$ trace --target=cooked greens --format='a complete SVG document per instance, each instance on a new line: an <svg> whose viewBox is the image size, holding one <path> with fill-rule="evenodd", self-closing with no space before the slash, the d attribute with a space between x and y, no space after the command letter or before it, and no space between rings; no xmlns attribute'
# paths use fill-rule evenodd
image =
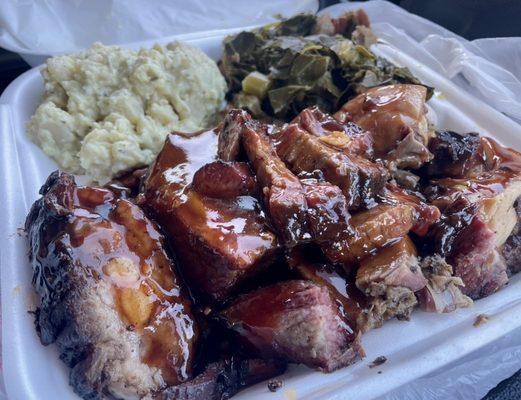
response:
<svg viewBox="0 0 521 400"><path fill-rule="evenodd" d="M396 83L421 83L405 68L397 67L381 57L377 57L367 48L350 40L360 20L355 13L349 13L335 20L329 19L327 27L316 15L304 14L248 32L243 32L225 39L220 66L229 86L228 96L235 106L246 108L257 116L264 114L283 119L290 119L307 106L317 105L326 112L334 112L347 100L368 88L381 85Z"/></svg>

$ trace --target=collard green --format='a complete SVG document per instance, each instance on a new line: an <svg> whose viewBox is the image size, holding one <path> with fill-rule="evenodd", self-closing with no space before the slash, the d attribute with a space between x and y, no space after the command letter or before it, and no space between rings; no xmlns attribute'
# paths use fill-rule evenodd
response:
<svg viewBox="0 0 521 400"><path fill-rule="evenodd" d="M286 120L290 119L308 106L317 105L325 112L334 112L345 102L357 94L371 87L395 83L409 83L422 84L405 68L397 67L388 61L373 54L367 47L353 42L351 38L358 24L367 24L367 16L361 18L357 13L348 13L338 18L324 21L312 14L304 14L248 32L244 32L225 38L223 52L220 62L220 68L227 81L229 88L228 97L235 106L246 108L258 117L267 115ZM254 93L242 88L250 86L253 71L263 75L262 89ZM257 100L251 99L254 94Z"/></svg>

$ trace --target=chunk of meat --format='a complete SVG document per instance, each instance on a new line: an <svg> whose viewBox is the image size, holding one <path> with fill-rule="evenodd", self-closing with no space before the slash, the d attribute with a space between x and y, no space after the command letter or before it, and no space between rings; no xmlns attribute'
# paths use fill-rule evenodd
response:
<svg viewBox="0 0 521 400"><path fill-rule="evenodd" d="M341 237L328 247L322 247L325 254L332 262L342 264L348 266L358 259L365 257L366 255L374 253L377 249L388 246L398 241L409 233L415 222L414 209L410 206L406 204L389 205L381 204L367 211L361 212L352 216L350 222L351 228L355 234Z"/></svg>
<svg viewBox="0 0 521 400"><path fill-rule="evenodd" d="M278 154L288 165L292 171L298 174L320 170L325 179L329 182L340 187L346 198L350 209L355 209L364 204L373 204L375 196L381 193L388 177L387 171L382 167L362 157L354 155L350 156L323 143L319 138L308 133L294 123L274 135L274 140Z"/></svg>
<svg viewBox="0 0 521 400"><path fill-rule="evenodd" d="M396 204L408 205L414 208L416 214L415 223L411 230L416 234L420 236L425 236L432 225L439 220L441 213L439 209L436 206L428 204L420 198L421 194L419 193L414 194L403 189L399 186L392 183L386 184L386 189L382 198L382 202L390 204Z"/></svg>
<svg viewBox="0 0 521 400"><path fill-rule="evenodd" d="M308 220L310 229L312 233L313 240L319 243L335 241L340 237L354 234L349 224L350 216L347 205L347 201L339 187L326 182L319 182L314 179L306 179L302 180L308 211Z"/></svg>
<svg viewBox="0 0 521 400"><path fill-rule="evenodd" d="M352 122L341 123L328 114L321 112L319 108L315 106L303 110L292 122L298 125L304 130L313 135L320 138L322 142L350 154L366 156L368 158L372 158L373 154L371 135L356 124Z"/></svg>
<svg viewBox="0 0 521 400"><path fill-rule="evenodd" d="M249 167L247 163L215 161L201 167L194 175L192 185L193 189L201 195L215 198L226 199L232 199L239 196L254 195L256 190L256 179Z"/></svg>
<svg viewBox="0 0 521 400"><path fill-rule="evenodd" d="M398 142L395 148L390 151L386 157L386 159L389 163L389 169L418 169L426 162L430 161L432 158L432 154L426 146L422 139L420 141L418 134L415 132L409 132L402 140Z"/></svg>
<svg viewBox="0 0 521 400"><path fill-rule="evenodd" d="M225 116L222 127L219 132L218 149L218 158L224 161L236 161L240 152L240 137L244 122L251 121L251 117L248 112L238 109L233 109Z"/></svg>
<svg viewBox="0 0 521 400"><path fill-rule="evenodd" d="M442 211L444 216L430 234L439 252L448 256L449 263L453 264L456 276L460 276L465 284L464 293L476 298L488 295L507 282L505 262L500 254L505 243L514 230L518 219L514 204L521 194L521 154L514 150L502 146L491 138L480 138L474 135L460 135L453 132L439 132L432 144L435 158L426 171L432 176L437 176L436 167L451 177L432 181L432 186L426 190L429 197Z"/></svg>
<svg viewBox="0 0 521 400"><path fill-rule="evenodd" d="M518 174L505 169L483 173L473 178L463 179L443 179L435 181L428 193L433 203L442 210L443 216L429 233L436 250L447 257L448 261L454 268L455 275L461 277L465 285L463 293L475 299L486 296L497 290L507 282L506 266L498 251L512 233L517 221L517 215L513 206L516 200L521 194L521 181Z"/></svg>
<svg viewBox="0 0 521 400"><path fill-rule="evenodd" d="M466 229L463 229L456 241L454 251L449 257L451 264L454 265L454 272L455 276L460 277L465 285L462 291L465 294L474 299L485 297L495 292L505 285L508 281L506 270L506 264L495 247L494 242L494 233L480 217L476 215Z"/></svg>
<svg viewBox="0 0 521 400"><path fill-rule="evenodd" d="M36 325L41 341L45 345L55 342L64 361L71 367L70 382L78 394L86 398L97 398L107 394L119 398L145 397L169 384L178 384L191 377L194 352L198 331L191 309L189 298L182 287L172 260L165 250L164 239L155 224L147 218L139 207L106 189L76 186L73 176L54 171L40 191L43 197L35 202L26 220L25 228L28 234L34 286L40 298L40 306L36 315Z"/></svg>
<svg viewBox="0 0 521 400"><path fill-rule="evenodd" d="M219 400L228 399L244 388L270 378L280 375L285 371L286 367L285 363L275 360L249 359L243 359L232 357L231 358L209 364L203 372L192 380L166 389L156 397L160 400Z"/></svg>
<svg viewBox="0 0 521 400"><path fill-rule="evenodd" d="M436 133L429 144L429 148L433 155L433 160L427 165L427 174L431 177L441 177L462 178L477 173L483 172L485 167L484 158L480 155L481 141L479 135L475 133L469 133L465 135L450 131L441 131Z"/></svg>
<svg viewBox="0 0 521 400"><path fill-rule="evenodd" d="M469 307L473 303L471 299L462 293L461 289L464 285L461 278L453 276L453 270L451 265L446 262L444 258L438 255L428 256L421 260L421 268L428 281L427 285L422 289L416 293L419 303L421 309L429 312L446 313L451 312L459 308Z"/></svg>
<svg viewBox="0 0 521 400"><path fill-rule="evenodd" d="M295 247L288 252L287 257L288 263L291 269L297 272L302 279L309 280L317 285L327 287L331 295L337 303L343 305L341 311L347 318L350 325L356 333L361 330L359 326L360 316L361 312L360 299L364 295L361 293L352 293L352 291L348 291L348 285L345 278L338 273L334 267L323 262L318 258L313 248L309 248Z"/></svg>
<svg viewBox="0 0 521 400"><path fill-rule="evenodd" d="M373 327L381 326L384 320L396 317L400 319L408 319L417 302L413 293L424 288L427 282L420 268L415 247L410 238L406 236L398 242L388 247L380 249L376 254L368 256L361 260L356 275L356 286L368 296L372 298L371 305L367 311Z"/></svg>
<svg viewBox="0 0 521 400"><path fill-rule="evenodd" d="M332 18L328 14L324 14L317 17L317 21L313 31L314 34L324 34L330 36L337 34L341 34L349 39L357 27L362 26L369 28L369 19L364 10L360 9L354 12L350 11L343 14L336 18Z"/></svg>
<svg viewBox="0 0 521 400"><path fill-rule="evenodd" d="M360 261L360 265L357 271L356 280L357 287L369 295L376 296L381 295L387 286L404 287L409 289L414 292L424 288L427 282L421 271L417 256L416 248L408 236L405 236L398 242L390 246L380 249L376 254L367 256Z"/></svg>
<svg viewBox="0 0 521 400"><path fill-rule="evenodd" d="M267 226L266 220L256 199L251 196L241 196L230 199L218 199L204 196L194 190L190 185L195 172L205 165L214 161L217 153L217 136L212 130L188 137L181 134L173 134L168 137L144 185L145 191L142 201L148 211L165 229L180 261L180 267L187 281L200 297L220 302L250 278L268 266L277 256L279 248L276 236Z"/></svg>
<svg viewBox="0 0 521 400"><path fill-rule="evenodd" d="M310 367L329 372L353 363L359 359L363 353L357 336L340 312L328 289L306 281L296 280L279 283L242 296L221 314L228 327L238 333L240 337L265 357L272 355L284 358L291 362L302 363Z"/></svg>
<svg viewBox="0 0 521 400"><path fill-rule="evenodd" d="M256 131L253 127L245 125L241 133L243 146L256 174L264 196L264 203L269 215L270 221L287 246L293 246L300 242L310 240L310 236L306 217L307 209L303 187L299 180L286 166L280 159L266 136L261 132Z"/></svg>
<svg viewBox="0 0 521 400"><path fill-rule="evenodd" d="M399 169L408 166L416 168L431 159L432 155L427 148L432 132L429 130L425 105L427 90L424 86L405 84L397 84L372 88L349 101L333 116L341 122L353 121L372 135L373 145L376 157L386 157L391 151L395 151L391 158Z"/></svg>

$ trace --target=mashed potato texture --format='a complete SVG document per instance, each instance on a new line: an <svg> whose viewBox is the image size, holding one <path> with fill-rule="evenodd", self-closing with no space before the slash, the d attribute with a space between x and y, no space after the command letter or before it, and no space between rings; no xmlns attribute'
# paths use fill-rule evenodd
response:
<svg viewBox="0 0 521 400"><path fill-rule="evenodd" d="M162 147L166 135L173 130L189 132L201 129L209 125L222 106L226 89L226 84L215 62L198 49L176 42L163 47L157 45L152 48L138 51L103 45L98 43L82 53L50 58L42 71L45 87L43 100L28 124L28 133L32 140L64 170L76 174L85 174L95 182L102 184L121 173L151 163Z"/></svg>

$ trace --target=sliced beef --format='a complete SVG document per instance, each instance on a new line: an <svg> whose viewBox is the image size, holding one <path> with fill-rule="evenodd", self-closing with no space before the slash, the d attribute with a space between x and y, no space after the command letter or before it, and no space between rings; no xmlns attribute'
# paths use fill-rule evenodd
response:
<svg viewBox="0 0 521 400"><path fill-rule="evenodd" d="M350 325L355 332L361 331L360 322L360 315L362 311L360 303L364 303L363 294L358 292L354 293L349 290L345 277L341 276L338 270L331 265L326 263L318 257L314 248L294 247L287 255L288 264L292 270L297 272L302 279L309 280L317 285L327 287L331 295L343 308L341 311L346 317Z"/></svg>
<svg viewBox="0 0 521 400"><path fill-rule="evenodd" d="M77 394L85 398L140 398L150 396L168 384L175 385L191 378L198 328L191 310L191 301L181 282L172 259L167 253L165 241L156 224L147 218L138 206L104 188L77 186L71 175L54 171L41 190L42 197L34 203L25 224L30 246L30 258L33 268L33 283L40 299L40 305L36 314L36 326L42 345L56 343L62 360L71 367L70 382Z"/></svg>
<svg viewBox="0 0 521 400"><path fill-rule="evenodd" d="M406 236L398 242L388 247L379 250L376 254L368 256L361 260L356 275L356 286L371 298L369 305L365 310L366 326L371 327L380 327L385 320L395 317L399 319L408 319L417 302L413 293L424 288L427 282L421 271L416 252L415 246L409 238Z"/></svg>
<svg viewBox="0 0 521 400"><path fill-rule="evenodd" d="M264 357L276 356L284 358L291 362L302 363L310 367L329 372L353 363L359 359L363 353L356 334L341 314L339 308L327 288L308 281L294 280L279 283L242 296L223 312L222 316L228 327L236 332L245 341Z"/></svg>
<svg viewBox="0 0 521 400"><path fill-rule="evenodd" d="M350 209L355 209L364 204L373 204L375 196L381 192L388 177L386 170L382 167L360 156L350 156L323 143L319 138L308 133L294 123L274 135L277 153L285 161L294 173L310 173L319 169L327 181L340 187L347 199Z"/></svg>
<svg viewBox="0 0 521 400"><path fill-rule="evenodd" d="M431 312L444 313L452 312L458 308L467 307L472 305L472 300L462 293L463 282L461 278L453 276L453 269L451 265L446 262L444 258L438 255L428 256L421 260L421 268L428 281L427 285L416 293L419 303L420 308L425 311Z"/></svg>
<svg viewBox="0 0 521 400"><path fill-rule="evenodd" d="M196 171L205 165L214 161L217 154L217 136L212 130L194 135L170 134L145 183L142 201L146 209L164 228L180 261L180 267L191 288L202 298L220 302L250 278L268 266L277 256L279 249L276 236L268 227L257 200L251 196L240 196L230 199L223 199L204 196L193 189L190 184Z"/></svg>
<svg viewBox="0 0 521 400"><path fill-rule="evenodd" d="M277 360L247 359L242 359L235 357L209 364L203 372L192 380L179 385L170 387L160 392L157 398L161 400L219 400L228 399L244 388L250 386L267 379L272 378L281 374L285 371L286 367L285 363Z"/></svg>
<svg viewBox="0 0 521 400"><path fill-rule="evenodd" d="M327 257L333 262L348 266L356 260L374 252L378 249L393 244L408 234L415 222L414 209L410 206L405 204L389 205L381 204L367 211L361 212L352 216L350 222L353 235L341 236L337 241L332 242L330 246L322 248Z"/></svg>
<svg viewBox="0 0 521 400"><path fill-rule="evenodd" d="M349 154L365 156L372 159L373 152L371 135L356 124L352 122L341 123L330 115L324 113L317 107L311 107L302 111L292 122L296 124L309 133L320 138L325 143Z"/></svg>
<svg viewBox="0 0 521 400"><path fill-rule="evenodd" d="M194 175L192 185L193 189L197 192L205 196L223 199L232 199L239 196L254 195L256 190L256 179L249 167L248 163L215 161L201 167Z"/></svg>
<svg viewBox="0 0 521 400"><path fill-rule="evenodd" d="M254 126L246 124L243 128L241 134L243 147L254 169L264 197L264 204L272 224L286 245L293 246L300 242L311 239L308 227L306 214L307 208L303 187L299 180L286 166L280 159L265 134L256 130Z"/></svg>
<svg viewBox="0 0 521 400"><path fill-rule="evenodd" d="M218 158L224 161L236 161L240 152L240 137L244 122L251 121L251 117L245 110L233 109L225 116L222 127L219 132L218 149Z"/></svg>
<svg viewBox="0 0 521 400"><path fill-rule="evenodd" d="M432 156L427 147L429 140L432 135L428 127L425 102L427 90L424 86L405 84L398 84L372 88L346 103L333 117L342 122L353 121L365 130L369 131L372 136L374 150L377 157L390 158L398 168L410 167L415 168L430 160Z"/></svg>

